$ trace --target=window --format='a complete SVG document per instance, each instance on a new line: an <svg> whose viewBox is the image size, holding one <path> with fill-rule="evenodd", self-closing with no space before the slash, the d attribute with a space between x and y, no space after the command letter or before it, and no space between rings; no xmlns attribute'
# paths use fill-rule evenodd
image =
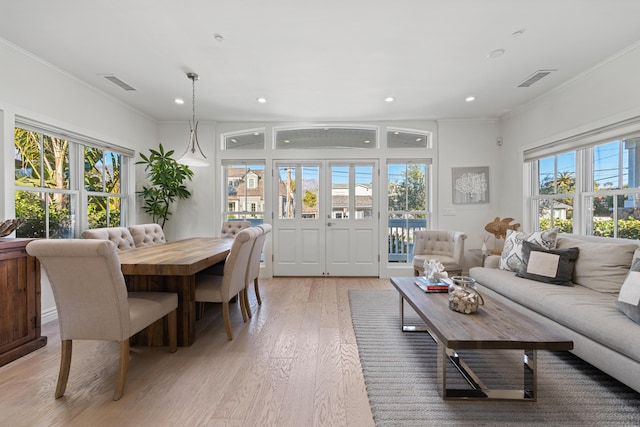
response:
<svg viewBox="0 0 640 427"><path fill-rule="evenodd" d="M223 135L224 146L226 150L241 150L254 149L263 150L265 146L265 134L263 129L258 129L256 130L245 131L238 133L231 133Z"/></svg>
<svg viewBox="0 0 640 427"><path fill-rule="evenodd" d="M276 149L282 150L295 149L309 149L348 148L373 149L377 147L377 132L375 128L360 128L338 127L318 127L287 129L280 129L276 131Z"/></svg>
<svg viewBox="0 0 640 427"><path fill-rule="evenodd" d="M387 167L388 181L388 261L405 263L412 262L413 256L413 236L415 230L428 228L430 220L430 212L428 204L429 196L428 192L431 169L430 162L405 162L401 163L389 163Z"/></svg>
<svg viewBox="0 0 640 427"><path fill-rule="evenodd" d="M92 139L41 124L33 125L25 118L14 130L15 192L15 204L16 216L26 221L16 232L16 237L45 238L74 238L83 228L124 225L123 208L126 204L127 194L121 189L129 156L115 151L100 141L91 146Z"/></svg>
<svg viewBox="0 0 640 427"><path fill-rule="evenodd" d="M235 220L246 220L251 221L254 225L259 224L264 222L264 165L256 162L251 164L237 163L233 160L223 165L227 185L226 200L225 206L227 207L224 217L226 221Z"/></svg>
<svg viewBox="0 0 640 427"><path fill-rule="evenodd" d="M558 227L562 232L634 239L640 239L640 152L636 153L636 146L640 141L640 135L626 138L612 138L605 142L588 144L574 151L543 157L532 163L533 180L536 184L532 190L531 202L534 215L534 224L543 229Z"/></svg>
<svg viewBox="0 0 640 427"><path fill-rule="evenodd" d="M573 233L573 223L574 201L576 189L576 152L571 152L542 159L537 162L536 194L532 197L537 213L539 230L545 230L557 226L561 232Z"/></svg>
<svg viewBox="0 0 640 427"><path fill-rule="evenodd" d="M431 140L430 133L426 132L417 131L401 129L393 129L389 128L387 131L387 146L390 148L426 148L431 146L430 142Z"/></svg>

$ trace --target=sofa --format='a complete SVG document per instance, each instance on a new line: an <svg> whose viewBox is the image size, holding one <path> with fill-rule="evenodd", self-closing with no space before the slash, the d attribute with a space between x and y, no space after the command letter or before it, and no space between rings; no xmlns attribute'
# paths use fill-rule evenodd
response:
<svg viewBox="0 0 640 427"><path fill-rule="evenodd" d="M503 255L492 255L485 258L483 266L470 268L469 275L476 280L480 293L507 305L574 342L572 353L640 393L640 324L633 320L631 315L623 313L619 307L619 293L624 283L625 288L624 295L631 287L629 270L633 260L640 257L640 241L568 234L557 234L554 242L521 243L536 233L520 233L519 239L506 239ZM568 262L571 282L551 284L525 273L533 263L533 256L526 265L527 258L532 252L525 253L524 248L546 254L561 253L565 261L571 257L568 253L573 251L575 260ZM518 240L522 248L514 248L512 243ZM538 243L545 243L554 248L548 249ZM519 266L517 261L518 252L522 258ZM489 302L483 310L492 310ZM632 286L640 286L637 282Z"/></svg>

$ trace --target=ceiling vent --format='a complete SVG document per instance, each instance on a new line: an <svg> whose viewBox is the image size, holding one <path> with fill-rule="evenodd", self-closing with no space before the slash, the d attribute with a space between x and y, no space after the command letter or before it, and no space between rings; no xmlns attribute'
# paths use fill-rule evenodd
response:
<svg viewBox="0 0 640 427"><path fill-rule="evenodd" d="M135 91L136 89L123 81L117 77L113 75L105 75L104 78L118 86L127 91Z"/></svg>
<svg viewBox="0 0 640 427"><path fill-rule="evenodd" d="M517 86L520 87L529 87L543 78L547 76L553 72L558 70L538 70Z"/></svg>

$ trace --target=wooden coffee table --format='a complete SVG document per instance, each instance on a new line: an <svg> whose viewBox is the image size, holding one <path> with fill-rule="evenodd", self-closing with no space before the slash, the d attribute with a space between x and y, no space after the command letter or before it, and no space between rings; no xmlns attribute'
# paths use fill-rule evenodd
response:
<svg viewBox="0 0 640 427"><path fill-rule="evenodd" d="M573 349L573 341L548 332L545 327L502 303L485 297L485 305L480 307L477 313L465 315L448 309L448 295L444 293L424 293L415 283L416 277L401 277L389 279L400 295L400 325L403 332L427 331L438 344L438 358L437 363L439 392L443 399L481 399L537 401L537 350L564 351ZM524 382L522 390L506 389L489 389L459 356L456 350L524 350ZM471 389L457 389L447 387L446 360L450 360L471 386ZM404 319L404 301L407 301L424 322L424 326L406 326Z"/></svg>

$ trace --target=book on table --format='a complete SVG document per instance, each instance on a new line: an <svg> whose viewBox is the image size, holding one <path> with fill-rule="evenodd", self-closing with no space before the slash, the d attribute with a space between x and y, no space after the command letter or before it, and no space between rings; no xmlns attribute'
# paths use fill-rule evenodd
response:
<svg viewBox="0 0 640 427"><path fill-rule="evenodd" d="M449 278L442 279L438 279L435 281L431 281L425 277L418 277L414 283L422 290L426 293L444 293L448 292L449 285L453 283Z"/></svg>

